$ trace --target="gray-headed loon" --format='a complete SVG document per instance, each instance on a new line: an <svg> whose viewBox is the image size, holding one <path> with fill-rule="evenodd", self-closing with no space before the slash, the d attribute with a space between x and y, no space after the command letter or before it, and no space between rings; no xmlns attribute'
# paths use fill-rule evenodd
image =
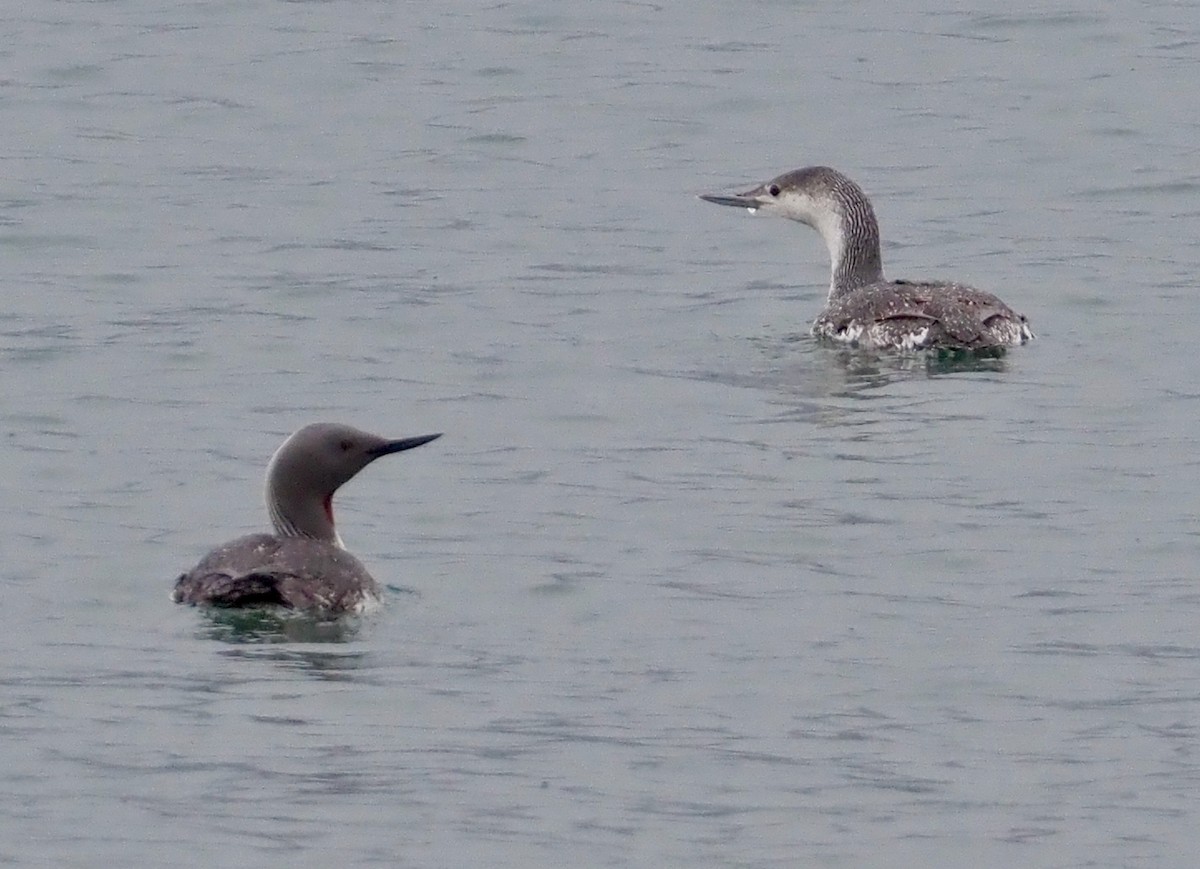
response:
<svg viewBox="0 0 1200 869"><path fill-rule="evenodd" d="M831 282L826 306L813 323L812 333L819 338L863 348L988 352L1022 344L1034 337L1025 317L1016 313L993 294L952 282L887 281L883 278L879 229L872 205L861 188L845 175L829 167L817 166L790 171L739 195L701 195L705 201L777 215L806 224L821 233L831 258Z"/></svg>

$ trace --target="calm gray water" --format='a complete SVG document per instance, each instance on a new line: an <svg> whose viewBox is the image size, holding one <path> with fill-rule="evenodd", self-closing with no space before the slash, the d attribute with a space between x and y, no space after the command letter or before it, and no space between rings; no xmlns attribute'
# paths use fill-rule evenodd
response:
<svg viewBox="0 0 1200 869"><path fill-rule="evenodd" d="M4 393L0 669L0 863L64 866L1190 867L1200 843L1200 621L1197 356L1198 4L1147 1L1095 13L913 4L533 2L489 5L362 2L114 3L10 4L3 14L0 214ZM436 444L374 466L339 496L342 536L391 590L384 611L348 626L215 620L167 601L173 578L214 544L267 523L259 489L266 460L287 432L316 419L342 420L392 436L446 431ZM810 163L833 163L875 197L892 277L951 277L992 289L1029 316L1040 339L999 362L955 367L841 356L806 337L828 279L824 248L812 231L695 200Z"/></svg>

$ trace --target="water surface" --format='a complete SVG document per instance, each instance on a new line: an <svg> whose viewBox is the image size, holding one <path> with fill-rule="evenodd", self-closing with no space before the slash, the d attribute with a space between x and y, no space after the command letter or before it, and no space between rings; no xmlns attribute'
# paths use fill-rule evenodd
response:
<svg viewBox="0 0 1200 869"><path fill-rule="evenodd" d="M363 2L161 5L135 1L7 11L5 177L0 189L5 390L3 631L0 859L23 865L666 866L1187 866L1198 847L1196 505L1196 190L1195 8L1154 2L1099 13L770 2L721 6L514 3L473 10ZM445 430L437 445L374 466L338 497L343 538L390 589L386 609L360 623L240 622L170 605L170 582L211 545L266 523L259 490L266 459L289 431L316 419L340 420L394 436ZM696 201L810 163L832 163L860 181L876 201L891 277L951 277L994 290L1031 319L1040 340L997 361L958 367L839 354L806 337L828 277L824 249L812 231Z"/></svg>

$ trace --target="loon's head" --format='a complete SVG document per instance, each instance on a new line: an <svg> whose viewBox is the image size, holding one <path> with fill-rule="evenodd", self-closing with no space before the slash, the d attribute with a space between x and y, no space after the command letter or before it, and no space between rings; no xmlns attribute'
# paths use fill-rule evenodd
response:
<svg viewBox="0 0 1200 869"><path fill-rule="evenodd" d="M785 173L740 194L704 194L699 198L716 204L746 208L752 213L761 211L809 225L820 234L829 252L831 267L831 294L882 279L878 225L871 205L862 189L848 177L827 166L812 166Z"/></svg>
<svg viewBox="0 0 1200 869"><path fill-rule="evenodd" d="M702 194L701 199L715 204L747 208L752 213L761 212L786 218L803 223L826 235L827 230L835 230L846 216L850 205L856 200L866 201L865 195L853 181L832 168L821 166L813 166L791 171L763 183L743 193L730 195Z"/></svg>
<svg viewBox="0 0 1200 869"><path fill-rule="evenodd" d="M337 423L316 423L305 426L293 434L278 448L268 464L266 484L267 507L278 535L309 537L342 546L334 524L332 500L334 492L379 457L419 447L441 436L436 434L392 440Z"/></svg>

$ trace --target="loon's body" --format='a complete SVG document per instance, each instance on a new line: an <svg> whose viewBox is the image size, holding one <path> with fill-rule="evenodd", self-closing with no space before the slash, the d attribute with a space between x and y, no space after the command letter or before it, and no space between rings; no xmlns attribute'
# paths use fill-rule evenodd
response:
<svg viewBox="0 0 1200 869"><path fill-rule="evenodd" d="M240 537L209 552L194 568L178 577L172 596L175 602L220 607L273 606L335 614L361 611L379 601L379 586L360 561L344 549L334 526L332 507L333 492L377 458L428 443L441 435L435 434L390 441L344 425L322 423L306 426L289 437L272 457L267 470L266 499L275 534L259 533Z"/></svg>
<svg viewBox="0 0 1200 869"><path fill-rule="evenodd" d="M701 195L705 201L770 213L801 222L817 230L825 242L831 258L831 280L827 303L811 327L814 336L834 342L873 349L993 352L1024 343L1034 337L1024 316L1016 313L995 295L965 285L949 282L886 281L883 276L879 229L872 206L861 188L846 176L828 167L818 166L795 170L738 195Z"/></svg>

